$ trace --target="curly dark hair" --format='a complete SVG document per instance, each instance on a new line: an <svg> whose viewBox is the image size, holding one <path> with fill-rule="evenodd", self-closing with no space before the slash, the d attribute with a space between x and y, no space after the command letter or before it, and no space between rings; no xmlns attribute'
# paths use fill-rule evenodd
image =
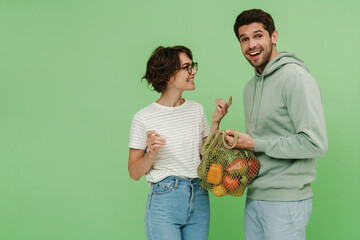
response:
<svg viewBox="0 0 360 240"><path fill-rule="evenodd" d="M149 59L147 63L147 67L145 75L141 78L147 80L148 84L152 86L156 91L160 93L164 91L167 87L167 83L172 76L178 71L179 67L181 67L181 63L179 57L179 53L184 52L192 61L192 54L191 50L184 46L180 46L168 47L158 46L154 51Z"/></svg>
<svg viewBox="0 0 360 240"><path fill-rule="evenodd" d="M237 38L239 41L239 35L238 31L239 27L243 26L244 25L248 25L252 23L257 22L262 23L264 29L269 33L269 37L275 30L275 25L273 19L270 14L267 13L260 9L251 9L249 10L243 11L242 13L237 16L234 26L234 31Z"/></svg>

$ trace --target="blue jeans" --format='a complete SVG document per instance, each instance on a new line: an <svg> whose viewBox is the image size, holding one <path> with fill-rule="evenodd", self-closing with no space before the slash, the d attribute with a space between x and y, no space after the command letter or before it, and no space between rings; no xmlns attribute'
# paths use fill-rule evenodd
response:
<svg viewBox="0 0 360 240"><path fill-rule="evenodd" d="M152 240L182 240L208 240L210 211L209 202L209 196L207 191L202 189L197 179L189 179L170 176L159 182L153 183L149 194L148 199L145 216L146 233L147 239Z"/></svg>
<svg viewBox="0 0 360 240"><path fill-rule="evenodd" d="M244 230L245 240L306 240L305 228L311 216L312 210L312 198L299 201L277 202L279 201L266 201L254 200L247 198L244 215Z"/></svg>

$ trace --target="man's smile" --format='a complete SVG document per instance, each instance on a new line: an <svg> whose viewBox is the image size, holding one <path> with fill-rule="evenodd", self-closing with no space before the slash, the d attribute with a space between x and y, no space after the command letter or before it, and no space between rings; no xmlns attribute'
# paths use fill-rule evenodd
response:
<svg viewBox="0 0 360 240"><path fill-rule="evenodd" d="M262 53L262 50L258 49L250 51L247 52L247 53L251 58L255 58Z"/></svg>

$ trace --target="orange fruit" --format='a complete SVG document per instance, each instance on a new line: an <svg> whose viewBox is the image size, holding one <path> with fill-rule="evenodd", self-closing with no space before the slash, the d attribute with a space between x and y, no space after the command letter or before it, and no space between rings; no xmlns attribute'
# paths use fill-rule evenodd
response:
<svg viewBox="0 0 360 240"><path fill-rule="evenodd" d="M221 165L220 164L212 163L208 171L207 177L207 181L210 183L217 185L221 183L223 175L223 169Z"/></svg>

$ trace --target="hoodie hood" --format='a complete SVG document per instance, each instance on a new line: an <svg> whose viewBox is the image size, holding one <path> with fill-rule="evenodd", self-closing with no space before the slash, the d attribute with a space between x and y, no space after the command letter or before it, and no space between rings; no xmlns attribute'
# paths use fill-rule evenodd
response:
<svg viewBox="0 0 360 240"><path fill-rule="evenodd" d="M261 104L264 85L264 80L271 80L271 75L283 67L288 64L294 64L298 65L304 69L309 73L309 68L305 65L303 61L296 56L296 51L290 52L279 52L279 55L269 62L266 66L262 74L258 73L255 67L255 74L254 81L255 79L254 88L254 92L252 105L250 115L255 128L257 127L259 109Z"/></svg>
<svg viewBox="0 0 360 240"><path fill-rule="evenodd" d="M279 56L275 57L272 61L267 64L262 74L259 74L255 68L255 74L257 78L264 78L270 75L285 65L290 64L296 64L304 68L308 72L309 72L309 68L305 65L303 61L296 56L296 51L291 51L293 52L281 52L280 51Z"/></svg>

